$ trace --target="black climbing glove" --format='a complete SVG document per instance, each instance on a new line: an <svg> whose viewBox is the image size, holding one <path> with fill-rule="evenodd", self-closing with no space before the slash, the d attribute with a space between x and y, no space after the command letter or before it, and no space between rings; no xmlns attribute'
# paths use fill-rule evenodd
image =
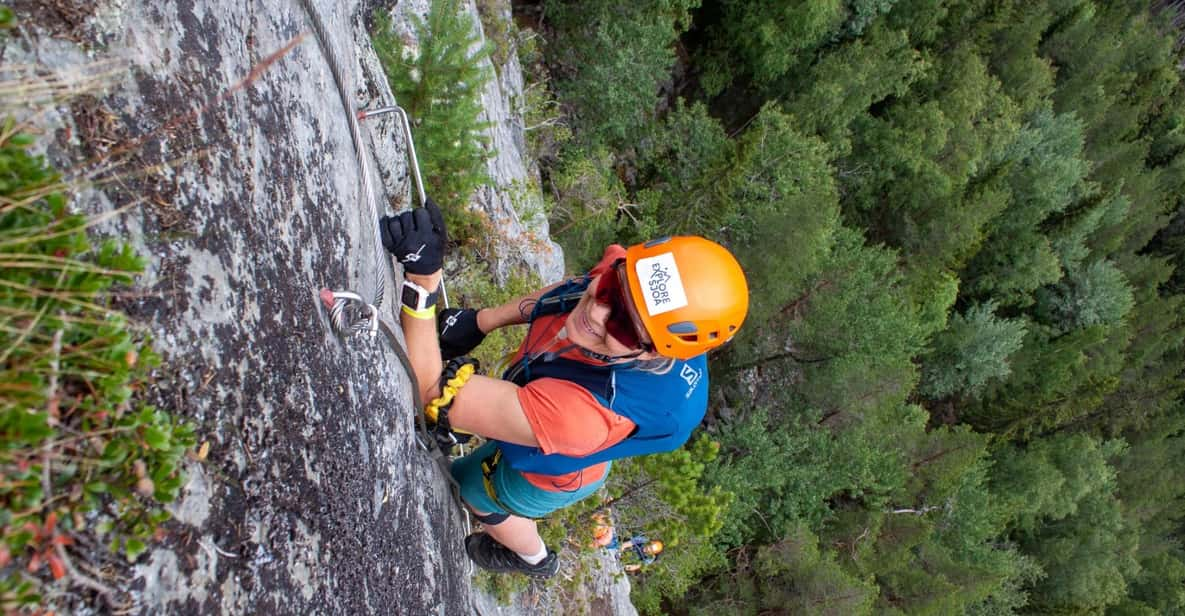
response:
<svg viewBox="0 0 1185 616"><path fill-rule="evenodd" d="M472 309L450 308L438 312L438 322L439 340L442 358L447 360L468 354L482 342L486 335L478 326L477 319L477 310Z"/></svg>
<svg viewBox="0 0 1185 616"><path fill-rule="evenodd" d="M445 248L447 243L447 234L443 217L437 205L430 199L426 199L424 207L412 209L394 216L383 216L379 222L382 245L405 267L405 271L413 274L426 275L431 274L442 268Z"/></svg>

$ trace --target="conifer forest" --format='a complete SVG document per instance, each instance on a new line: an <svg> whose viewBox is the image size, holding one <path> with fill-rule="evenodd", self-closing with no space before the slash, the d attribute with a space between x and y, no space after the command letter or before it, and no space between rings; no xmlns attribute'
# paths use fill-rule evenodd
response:
<svg viewBox="0 0 1185 616"><path fill-rule="evenodd" d="M669 234L702 234L734 249L750 276L751 312L739 337L711 359L713 401L700 435L678 454L620 465L611 492L622 515L675 540L662 560L632 579L634 602L644 614L1180 614L1185 612L1185 405L1185 94L1180 3L1096 0L638 0L545 1L513 4L518 29L537 33L523 62L542 95L529 135L538 155L553 233L565 247L571 271L594 262L602 246Z"/></svg>

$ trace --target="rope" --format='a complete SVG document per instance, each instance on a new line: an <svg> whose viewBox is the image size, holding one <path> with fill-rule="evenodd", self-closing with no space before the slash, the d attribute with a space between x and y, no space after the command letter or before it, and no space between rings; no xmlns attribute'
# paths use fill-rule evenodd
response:
<svg viewBox="0 0 1185 616"><path fill-rule="evenodd" d="M423 412L424 404L420 395L419 384L410 360L392 326L378 316L385 293L385 277L380 274L377 279L373 303L368 304L357 294L343 291L335 292L326 289L321 292L322 299L332 303L331 321L339 333L347 333L347 311L350 304L362 304L369 310L364 320L355 315L351 329L355 332L367 331L372 335L381 330L411 381L413 402L419 428L421 445L429 452L450 484L454 500L464 515L467 534L472 532L469 512L460 495L460 486L451 473L451 462L442 449L433 446L434 441L429 432ZM350 132L362 178L362 197L370 211L370 220L375 230L375 243L380 261L386 264L387 271L394 279L394 271L384 251L377 222L379 218L368 157L357 116L354 111L349 88L336 53L330 42L324 22L312 5L312 0L300 0L300 4L310 20L320 48L327 61L347 117ZM411 148L411 134L407 127L407 139ZM422 199L424 190L417 185ZM415 162L417 179L419 171Z"/></svg>
<svg viewBox="0 0 1185 616"><path fill-rule="evenodd" d="M362 177L361 187L363 200L371 213L370 219L375 231L375 240L379 261L386 263L388 272L394 277L390 262L383 249L377 222L379 218L373 186L369 160L352 100L349 94L351 90L342 70L335 50L332 46L323 21L312 5L312 0L300 0L301 5L310 19L320 47L328 63L344 109L346 114L356 157ZM372 306L375 313L381 308L385 293L385 276L378 275Z"/></svg>

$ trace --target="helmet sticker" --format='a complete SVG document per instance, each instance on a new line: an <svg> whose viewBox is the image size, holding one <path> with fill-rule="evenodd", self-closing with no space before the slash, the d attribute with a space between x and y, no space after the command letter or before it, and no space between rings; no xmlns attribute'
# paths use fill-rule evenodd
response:
<svg viewBox="0 0 1185 616"><path fill-rule="evenodd" d="M634 267L642 289L648 314L653 316L681 308L687 306L687 297L673 253L668 252L656 256L639 259Z"/></svg>

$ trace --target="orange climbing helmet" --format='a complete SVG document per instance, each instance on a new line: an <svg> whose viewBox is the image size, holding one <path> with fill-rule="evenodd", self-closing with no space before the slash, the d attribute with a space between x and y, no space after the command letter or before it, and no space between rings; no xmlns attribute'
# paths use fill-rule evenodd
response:
<svg viewBox="0 0 1185 616"><path fill-rule="evenodd" d="M646 550L649 554L653 555L657 555L661 553L664 548L664 544L659 540L654 540L646 544Z"/></svg>
<svg viewBox="0 0 1185 616"><path fill-rule="evenodd" d="M624 269L628 283L633 315L645 329L657 354L678 359L689 359L724 344L736 334L745 318L749 300L746 278L738 262L729 251L715 242L697 236L678 236L659 239L632 246L627 249Z"/></svg>

